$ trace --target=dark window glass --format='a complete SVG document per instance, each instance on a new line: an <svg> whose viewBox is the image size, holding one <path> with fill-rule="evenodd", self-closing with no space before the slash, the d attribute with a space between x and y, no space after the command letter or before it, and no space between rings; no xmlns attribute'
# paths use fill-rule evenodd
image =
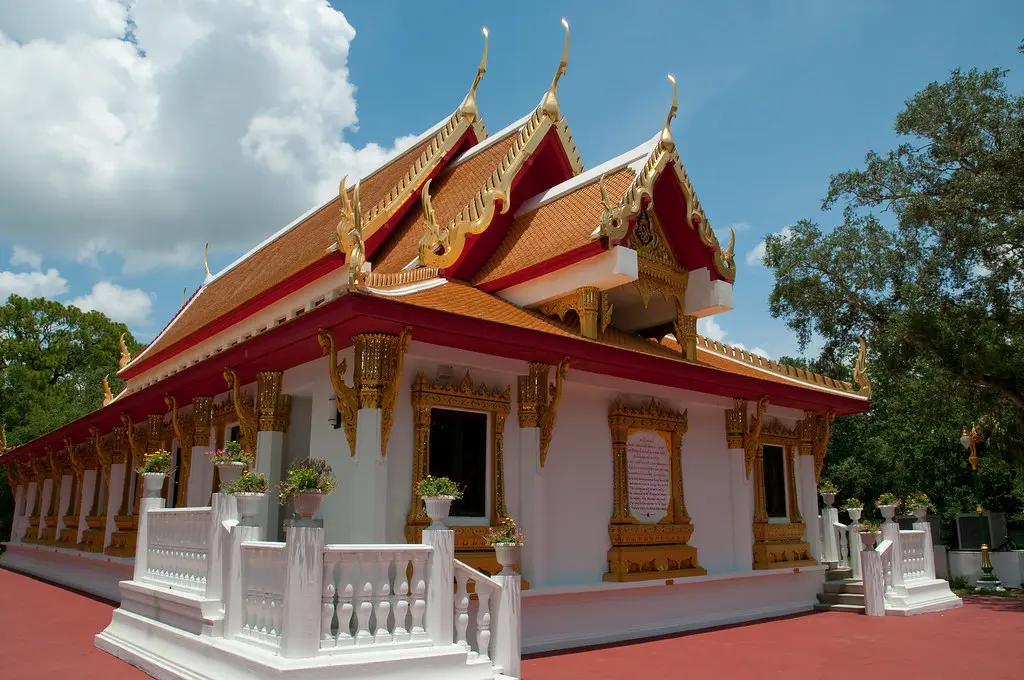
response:
<svg viewBox="0 0 1024 680"><path fill-rule="evenodd" d="M432 409L431 414L429 452L429 475L436 477L449 477L463 489L464 497L452 503L450 515L454 517L486 517L486 470L488 414L440 409Z"/></svg>
<svg viewBox="0 0 1024 680"><path fill-rule="evenodd" d="M788 518L786 503L784 449L776 446L763 446L765 498L767 513L770 518Z"/></svg>
<svg viewBox="0 0 1024 680"><path fill-rule="evenodd" d="M181 482L182 460L181 461L182 453L180 446L176 446L173 451L172 462L174 466L173 479L173 483L168 490L167 507L177 507L175 502L178 488Z"/></svg>
<svg viewBox="0 0 1024 680"><path fill-rule="evenodd" d="M229 441L240 441L240 426L237 425L230 428L227 439Z"/></svg>

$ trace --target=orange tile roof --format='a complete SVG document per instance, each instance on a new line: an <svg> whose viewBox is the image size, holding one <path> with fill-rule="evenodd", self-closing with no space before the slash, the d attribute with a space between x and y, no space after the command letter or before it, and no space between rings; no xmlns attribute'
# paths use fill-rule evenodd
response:
<svg viewBox="0 0 1024 680"><path fill-rule="evenodd" d="M481 285L497 280L585 245L592 241L591 235L598 226L603 207L598 176L594 180L527 213L517 215L508 233L474 280L474 284ZM619 202L636 175L630 168L624 167L607 176L604 181L610 201L614 204Z"/></svg>
<svg viewBox="0 0 1024 680"><path fill-rule="evenodd" d="M488 147L465 160L452 167L443 170L431 183L430 189L431 201L438 224L444 228L473 200L489 176L494 172L514 141L519 130L513 130L503 139L490 142ZM385 241L372 257L373 270L388 273L400 271L418 257L418 244L424 229L422 205L418 200L395 226Z"/></svg>
<svg viewBox="0 0 1024 680"><path fill-rule="evenodd" d="M148 357L171 346L324 257L329 249L336 241L336 228L339 217L338 199L335 198L288 231L275 238L262 248L210 282L183 312L171 322L164 332L144 351ZM385 198L409 170L409 166L432 143L432 135L425 140L401 154L362 180L360 188L360 204L365 207L373 206Z"/></svg>

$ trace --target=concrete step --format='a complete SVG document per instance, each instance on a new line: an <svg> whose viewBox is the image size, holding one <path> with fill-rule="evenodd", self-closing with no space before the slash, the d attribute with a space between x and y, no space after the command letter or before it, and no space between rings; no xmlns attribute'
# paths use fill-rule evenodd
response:
<svg viewBox="0 0 1024 680"><path fill-rule="evenodd" d="M821 604L839 604L864 606L864 594L840 593L818 593L816 597Z"/></svg>
<svg viewBox="0 0 1024 680"><path fill-rule="evenodd" d="M852 578L852 569L848 567L837 567L837 568L828 570L826 573L826 581L833 581L844 580Z"/></svg>
<svg viewBox="0 0 1024 680"><path fill-rule="evenodd" d="M835 581L826 581L824 584L824 593L846 593L863 595L864 591L863 581L850 579Z"/></svg>
<svg viewBox="0 0 1024 680"><path fill-rule="evenodd" d="M827 569L825 570L830 570L834 569L838 567L838 561L822 561L821 564Z"/></svg>
<svg viewBox="0 0 1024 680"><path fill-rule="evenodd" d="M830 604L816 603L814 606L814 610L819 611L841 612L863 614L865 611L865 607L857 605L837 604Z"/></svg>

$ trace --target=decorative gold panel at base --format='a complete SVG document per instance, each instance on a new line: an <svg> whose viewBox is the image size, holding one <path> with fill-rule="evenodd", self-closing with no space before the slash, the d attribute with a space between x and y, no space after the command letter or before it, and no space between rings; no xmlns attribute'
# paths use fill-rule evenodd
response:
<svg viewBox="0 0 1024 680"><path fill-rule="evenodd" d="M55 543L57 547L72 549L76 547L78 530L78 517L64 517L64 527L60 530Z"/></svg>
<svg viewBox="0 0 1024 680"><path fill-rule="evenodd" d="M700 566L697 560L697 549L687 545L677 545L655 546L645 545L643 546L615 547L608 551L608 560L609 572L603 575L603 580L609 582L628 582L646 580L653 580L706 575L707 570Z"/></svg>
<svg viewBox="0 0 1024 680"><path fill-rule="evenodd" d="M114 520L119 529L111 534L111 542L103 552L108 556L131 557L135 556L137 536L137 515L117 515Z"/></svg>
<svg viewBox="0 0 1024 680"><path fill-rule="evenodd" d="M608 531L613 546L633 546L640 545L651 546L681 544L687 544L693 532L693 525L688 523L682 524L638 524L630 524L610 525Z"/></svg>
<svg viewBox="0 0 1024 680"><path fill-rule="evenodd" d="M98 553L103 551L105 536L106 517L97 515L87 515L86 520L88 528L83 532L82 539L77 545L77 549L84 552L89 552Z"/></svg>
<svg viewBox="0 0 1024 680"><path fill-rule="evenodd" d="M753 569L770 569L816 565L817 561L811 556L809 544L802 540L804 534L805 526L803 522L785 523L773 523L755 522L753 526L754 539L753 552Z"/></svg>
<svg viewBox="0 0 1024 680"><path fill-rule="evenodd" d="M35 516L29 518L29 526L21 540L21 543L26 544L36 544L38 540L39 522L39 516Z"/></svg>
<svg viewBox="0 0 1024 680"><path fill-rule="evenodd" d="M38 542L41 545L52 546L56 545L57 533L57 517L53 516L48 516L44 518L45 524Z"/></svg>

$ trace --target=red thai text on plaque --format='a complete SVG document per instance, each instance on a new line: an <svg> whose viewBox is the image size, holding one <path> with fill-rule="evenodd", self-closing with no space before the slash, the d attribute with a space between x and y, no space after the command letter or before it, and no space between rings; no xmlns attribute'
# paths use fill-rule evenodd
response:
<svg viewBox="0 0 1024 680"><path fill-rule="evenodd" d="M671 433L649 430L630 429L626 443L629 509L631 515L641 522L657 522L667 514L670 501L670 453Z"/></svg>

